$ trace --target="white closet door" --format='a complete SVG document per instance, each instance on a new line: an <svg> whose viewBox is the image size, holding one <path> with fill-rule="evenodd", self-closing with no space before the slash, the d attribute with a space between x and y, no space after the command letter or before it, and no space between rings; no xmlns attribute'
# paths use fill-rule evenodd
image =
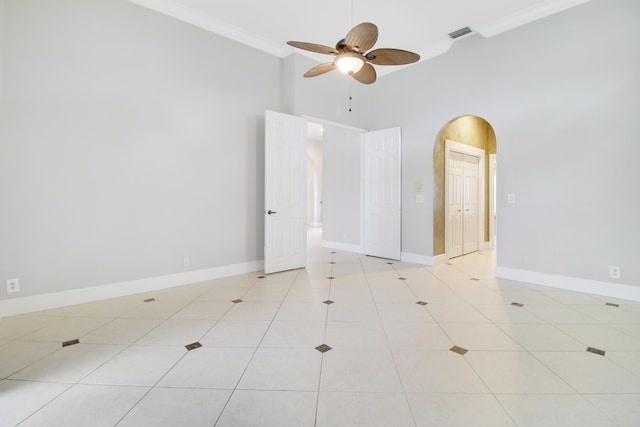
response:
<svg viewBox="0 0 640 427"><path fill-rule="evenodd" d="M455 257L463 254L463 224L464 180L464 154L452 151L449 155L448 175L446 180L447 186L448 213L447 224L448 229L446 233L447 238L446 247L446 252L449 257Z"/></svg>
<svg viewBox="0 0 640 427"><path fill-rule="evenodd" d="M474 252L479 250L479 158L474 156L464 154L464 168L463 177L464 175L463 197L464 201L463 206L464 219L463 224L463 254Z"/></svg>

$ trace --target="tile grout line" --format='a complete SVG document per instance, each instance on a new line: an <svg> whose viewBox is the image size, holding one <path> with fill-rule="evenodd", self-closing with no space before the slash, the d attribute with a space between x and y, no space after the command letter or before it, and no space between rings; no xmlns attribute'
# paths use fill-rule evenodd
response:
<svg viewBox="0 0 640 427"><path fill-rule="evenodd" d="M314 421L314 427L318 425L319 404L321 389L322 379L322 375L324 364L324 353L321 353L320 370L318 380L318 388L317 392L315 412ZM322 341L322 344L326 344L326 336L328 324L330 305L327 305L326 309L325 318L325 322ZM331 291L333 279L329 279L329 291L327 295L328 300L332 299L331 298ZM331 262L335 262L335 249L331 249ZM334 277L333 274L334 264L330 264L330 270L329 277Z"/></svg>
<svg viewBox="0 0 640 427"><path fill-rule="evenodd" d="M301 270L298 270L292 281L286 293L272 317L268 326L265 330L260 340L257 344L252 354L237 381L227 400L221 410L213 425L215 427L219 423L236 391L238 386L242 380L248 368L253 360L265 337L272 325L287 296L300 273ZM256 281L252 287L242 295L246 295L258 282L257 278Z"/></svg>

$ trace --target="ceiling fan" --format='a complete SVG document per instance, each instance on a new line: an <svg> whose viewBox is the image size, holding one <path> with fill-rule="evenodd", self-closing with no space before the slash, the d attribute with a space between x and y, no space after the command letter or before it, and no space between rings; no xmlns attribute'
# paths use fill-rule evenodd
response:
<svg viewBox="0 0 640 427"><path fill-rule="evenodd" d="M404 50L385 48L366 52L376 44L378 36L378 29L375 24L364 22L352 28L347 34L345 38L339 41L334 48L318 44L288 40L287 44L291 46L316 53L327 54L336 56L333 62L325 63L316 66L305 72L304 77L314 77L328 72L338 68L363 84L370 84L376 82L376 71L371 64L380 65L403 65L416 62L421 58L418 54Z"/></svg>

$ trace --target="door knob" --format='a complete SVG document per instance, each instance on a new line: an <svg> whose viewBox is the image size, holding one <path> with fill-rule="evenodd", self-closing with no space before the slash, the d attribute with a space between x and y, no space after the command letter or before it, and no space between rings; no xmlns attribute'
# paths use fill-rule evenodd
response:
<svg viewBox="0 0 640 427"><path fill-rule="evenodd" d="M268 210L267 214L268 213L270 215L278 213L276 211Z"/></svg>

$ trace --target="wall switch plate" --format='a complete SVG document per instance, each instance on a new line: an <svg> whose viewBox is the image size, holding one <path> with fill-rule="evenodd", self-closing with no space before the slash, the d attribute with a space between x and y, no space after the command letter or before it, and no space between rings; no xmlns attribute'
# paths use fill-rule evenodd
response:
<svg viewBox="0 0 640 427"><path fill-rule="evenodd" d="M516 203L515 194L508 194L507 197L507 203L510 204L514 204Z"/></svg>
<svg viewBox="0 0 640 427"><path fill-rule="evenodd" d="M188 267L190 264L190 259L187 257L186 256L183 260L183 265L184 267Z"/></svg>
<svg viewBox="0 0 640 427"><path fill-rule="evenodd" d="M609 266L609 274L610 278L619 279L620 279L621 275L619 266Z"/></svg>
<svg viewBox="0 0 640 427"><path fill-rule="evenodd" d="M424 202L424 198L423 195L416 195L416 203L422 203Z"/></svg>
<svg viewBox="0 0 640 427"><path fill-rule="evenodd" d="M6 285L7 293L16 293L20 291L19 279L17 278L12 278L14 279L9 279L6 281Z"/></svg>

